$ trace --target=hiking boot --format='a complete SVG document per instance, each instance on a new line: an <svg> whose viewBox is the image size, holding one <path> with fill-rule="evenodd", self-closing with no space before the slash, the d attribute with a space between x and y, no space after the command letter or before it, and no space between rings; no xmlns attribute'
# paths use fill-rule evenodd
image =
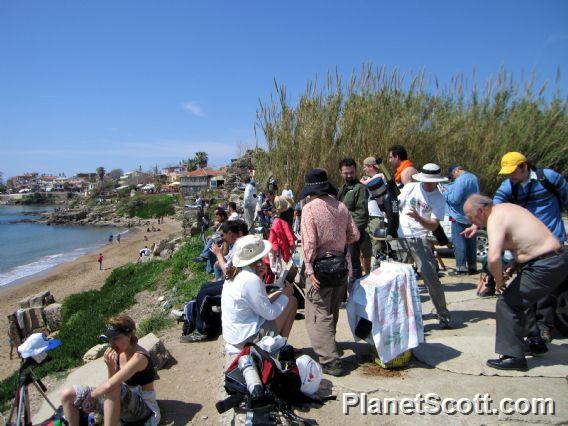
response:
<svg viewBox="0 0 568 426"><path fill-rule="evenodd" d="M523 357L516 358L514 357L502 356L498 359L490 359L485 363L490 367L502 370L512 370L525 371L528 369L526 359Z"/></svg>
<svg viewBox="0 0 568 426"><path fill-rule="evenodd" d="M467 270L468 275L475 275L479 273L477 269L468 269L468 272Z"/></svg>
<svg viewBox="0 0 568 426"><path fill-rule="evenodd" d="M453 329L454 328L451 324L450 321L442 320L441 321L440 319L439 324L440 329L445 330Z"/></svg>
<svg viewBox="0 0 568 426"><path fill-rule="evenodd" d="M479 297L481 298L485 298L494 297L495 295L495 288L487 287L484 290L479 293Z"/></svg>
<svg viewBox="0 0 568 426"><path fill-rule="evenodd" d="M208 336L197 331L195 331L187 335L184 335L180 337L180 342L185 343L192 343L201 342L209 340Z"/></svg>
<svg viewBox="0 0 568 426"><path fill-rule="evenodd" d="M323 373L329 375L336 377L344 376L346 372L343 368L342 363L340 360L336 360L329 363L321 365Z"/></svg>
<svg viewBox="0 0 568 426"><path fill-rule="evenodd" d="M526 339L526 343L525 354L534 356L543 354L549 351L548 350L546 343L543 338L539 337L530 337Z"/></svg>

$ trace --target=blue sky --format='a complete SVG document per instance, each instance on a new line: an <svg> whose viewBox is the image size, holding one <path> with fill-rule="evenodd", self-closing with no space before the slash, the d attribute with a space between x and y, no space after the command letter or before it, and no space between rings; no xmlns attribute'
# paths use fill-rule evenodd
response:
<svg viewBox="0 0 568 426"><path fill-rule="evenodd" d="M475 66L480 82L503 66L517 77L535 71L539 82L555 79L557 68L566 73L568 60L568 2L564 1L306 1L202 1L177 0L161 1L34 1L0 0L0 169L5 177L33 170L50 173L90 171L101 165L108 170L119 167L125 170L174 163L201 150L208 151L211 163L219 166L238 154L239 147L255 145L253 130L259 99L266 100L274 90L274 79L286 85L292 100L303 90L307 81L337 68L345 77L365 62L409 72L424 69L444 84L458 71L470 75ZM560 88L564 97L568 92L568 76L563 76Z"/></svg>

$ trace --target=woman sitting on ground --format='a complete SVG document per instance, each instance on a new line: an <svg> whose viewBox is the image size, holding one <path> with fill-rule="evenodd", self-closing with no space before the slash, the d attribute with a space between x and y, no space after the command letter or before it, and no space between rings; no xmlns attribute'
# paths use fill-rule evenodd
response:
<svg viewBox="0 0 568 426"><path fill-rule="evenodd" d="M79 425L80 411L87 413L96 412L104 414L104 425L116 425L120 421L126 423L138 422L157 426L160 420L160 412L156 399L156 393L154 387L154 381L157 377L153 363L148 352L137 344L138 340L135 334L136 327L134 321L128 316L122 315L108 320L106 334L100 338L108 339L110 346L104 353L104 358L108 371L108 380L96 387L78 385L62 390L61 398L65 416L70 426Z"/></svg>
<svg viewBox="0 0 568 426"><path fill-rule="evenodd" d="M271 243L256 235L249 235L239 239L235 244L232 265L227 271L226 283L223 287L221 302L223 337L226 343L227 354L238 354L247 342L258 342L263 337L267 335L288 337L294 321L297 308L297 301L293 295L293 287L287 283L283 289L267 295L265 286L262 280L266 272L266 265L262 262L264 258L272 248Z"/></svg>

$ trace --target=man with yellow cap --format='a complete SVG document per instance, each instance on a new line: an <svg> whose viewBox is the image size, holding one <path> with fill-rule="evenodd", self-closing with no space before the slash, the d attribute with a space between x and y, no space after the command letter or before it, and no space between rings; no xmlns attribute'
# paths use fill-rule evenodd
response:
<svg viewBox="0 0 568 426"><path fill-rule="evenodd" d="M512 203L524 207L545 224L562 245L566 243L566 231L562 218L562 208L568 211L568 183L562 175L549 168L538 169L530 164L526 157L520 152L508 152L501 158L501 167L499 174L509 177L499 187L493 199L495 204L506 203ZM532 324L527 343L536 350L540 349L541 353L547 351L545 343L550 341L550 332L554 324L554 319L556 303L554 296L548 296L538 302L536 310L536 318L538 326L533 318L528 317Z"/></svg>

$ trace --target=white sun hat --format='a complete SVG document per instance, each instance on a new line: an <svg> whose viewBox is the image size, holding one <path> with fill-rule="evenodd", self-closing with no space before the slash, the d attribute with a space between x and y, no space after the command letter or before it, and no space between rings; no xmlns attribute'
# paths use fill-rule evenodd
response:
<svg viewBox="0 0 568 426"><path fill-rule="evenodd" d="M31 357L37 362L40 363L47 356L46 352L55 348L61 344L61 341L57 339L50 339L43 333L33 333L18 347L18 351L23 359Z"/></svg>
<svg viewBox="0 0 568 426"><path fill-rule="evenodd" d="M441 168L436 164L432 163L428 163L423 166L420 173L412 175L412 177L415 181L419 182L434 183L447 182L448 178L442 175Z"/></svg>
<svg viewBox="0 0 568 426"><path fill-rule="evenodd" d="M269 241L261 239L262 237L255 235L248 235L238 239L235 244L232 262L233 266L238 267L246 266L266 256L272 249L272 245Z"/></svg>
<svg viewBox="0 0 568 426"><path fill-rule="evenodd" d="M296 363L300 375L301 385L301 392L309 396L316 394L319 388L322 377L322 368L317 362L307 355L303 355L297 358Z"/></svg>

